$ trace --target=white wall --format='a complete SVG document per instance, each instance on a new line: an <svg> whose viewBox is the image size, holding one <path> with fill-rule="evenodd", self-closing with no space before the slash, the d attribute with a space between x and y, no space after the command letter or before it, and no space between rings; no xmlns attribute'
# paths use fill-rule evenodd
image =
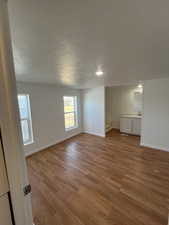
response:
<svg viewBox="0 0 169 225"><path fill-rule="evenodd" d="M135 93L138 89L136 85L135 86L131 85L133 86L122 86L110 87L106 87L106 124L110 125L112 128L116 128L119 129L120 125L120 115L125 114L136 114L140 111L141 113L142 109L142 95L140 96L136 96Z"/></svg>
<svg viewBox="0 0 169 225"><path fill-rule="evenodd" d="M142 145L159 149L169 151L169 79L158 79L154 80L146 81L144 87L144 106L143 113L142 126L141 145Z"/></svg>
<svg viewBox="0 0 169 225"><path fill-rule="evenodd" d="M32 117L33 129L34 139L34 143L29 145L25 146L25 151L26 155L27 155L45 148L72 136L82 132L81 119L81 103L80 105L81 98L81 94L80 90L76 90L72 89L56 87L51 85L41 85L21 83L17 83L18 93L25 93L30 95L30 100ZM64 120L63 97L64 95L68 95L77 96L78 100L78 108L79 116L78 120L79 128L66 132L64 126Z"/></svg>
<svg viewBox="0 0 169 225"><path fill-rule="evenodd" d="M82 91L83 95L83 122L84 132L92 134L101 136L105 136L105 88L103 87L96 87L98 88L87 89Z"/></svg>

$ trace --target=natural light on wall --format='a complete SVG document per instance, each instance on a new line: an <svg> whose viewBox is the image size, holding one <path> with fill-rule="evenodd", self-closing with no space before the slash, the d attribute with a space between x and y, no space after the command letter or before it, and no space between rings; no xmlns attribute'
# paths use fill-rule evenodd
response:
<svg viewBox="0 0 169 225"><path fill-rule="evenodd" d="M143 106L143 85L141 84L140 83L134 91L134 100L133 98L134 104L134 109L137 114L140 115L142 114Z"/></svg>
<svg viewBox="0 0 169 225"><path fill-rule="evenodd" d="M29 99L29 95L25 94L20 94L22 95L18 95L18 100L20 116L21 126L23 141L24 145L31 144L33 141L32 123L31 118L30 103Z"/></svg>
<svg viewBox="0 0 169 225"><path fill-rule="evenodd" d="M65 130L69 130L77 127L78 126L77 117L77 96L65 96L63 97L64 103L64 114L65 126Z"/></svg>

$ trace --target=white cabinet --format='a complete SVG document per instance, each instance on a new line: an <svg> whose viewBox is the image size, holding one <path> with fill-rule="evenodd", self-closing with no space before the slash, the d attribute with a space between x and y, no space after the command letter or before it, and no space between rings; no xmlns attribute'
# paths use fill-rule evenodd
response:
<svg viewBox="0 0 169 225"><path fill-rule="evenodd" d="M139 135L141 135L141 119L137 118L133 118L132 121L132 134Z"/></svg>
<svg viewBox="0 0 169 225"><path fill-rule="evenodd" d="M131 133L132 127L132 120L127 118L121 118L120 121L120 131L126 133Z"/></svg>
<svg viewBox="0 0 169 225"><path fill-rule="evenodd" d="M131 116L127 117L121 117L120 120L120 132L125 133L136 135L140 135L141 133L141 117L134 117Z"/></svg>
<svg viewBox="0 0 169 225"><path fill-rule="evenodd" d="M10 208L8 196L6 193L5 195L1 196L0 199L0 225L12 225L11 213Z"/></svg>

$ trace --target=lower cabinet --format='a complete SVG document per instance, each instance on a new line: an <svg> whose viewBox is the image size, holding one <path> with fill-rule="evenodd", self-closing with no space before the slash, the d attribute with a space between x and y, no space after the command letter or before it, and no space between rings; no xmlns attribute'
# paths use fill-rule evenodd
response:
<svg viewBox="0 0 169 225"><path fill-rule="evenodd" d="M125 133L136 135L141 135L141 118L136 118L132 117L134 118L130 117L132 118L128 117L121 117L120 120L120 132Z"/></svg>

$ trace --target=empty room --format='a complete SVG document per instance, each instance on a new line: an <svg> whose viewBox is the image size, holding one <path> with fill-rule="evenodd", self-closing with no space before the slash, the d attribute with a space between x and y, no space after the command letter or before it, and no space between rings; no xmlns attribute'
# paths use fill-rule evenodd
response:
<svg viewBox="0 0 169 225"><path fill-rule="evenodd" d="M24 0L0 0L0 156L0 225L168 225L169 207L169 1L145 0L140 1L122 0L61 1L57 0L42 1Z"/></svg>

